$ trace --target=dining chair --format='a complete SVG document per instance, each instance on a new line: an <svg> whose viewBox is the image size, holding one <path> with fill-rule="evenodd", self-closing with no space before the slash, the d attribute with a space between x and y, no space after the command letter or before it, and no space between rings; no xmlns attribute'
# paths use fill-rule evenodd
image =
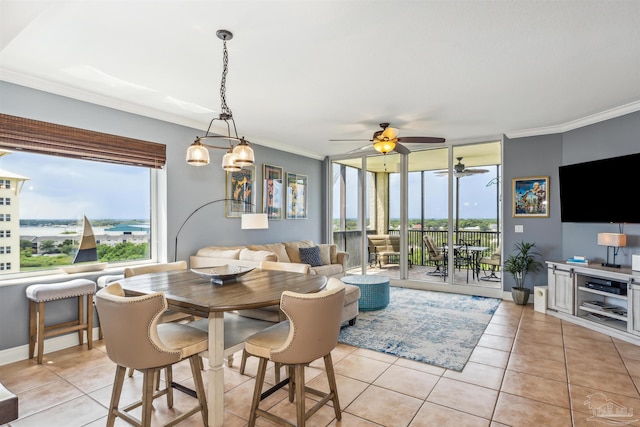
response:
<svg viewBox="0 0 640 427"><path fill-rule="evenodd" d="M258 407L263 395L262 390L268 361L288 366L289 402L295 402L297 426L304 427L307 419L328 402L332 402L336 419L341 421L341 412L331 354L337 343L340 328L342 307L344 303L345 285L337 278L329 278L325 290L316 293L304 294L287 291L283 292L280 305L288 320L281 322L251 336L245 342L245 348L248 353L259 358L259 362L249 419L249 427L255 426L257 416L261 416L279 424L294 425L288 420ZM328 393L306 386L305 381L305 366L319 358L323 358L329 389ZM307 411L305 405L305 392L321 397L314 406ZM287 384L286 380L273 388L279 388ZM275 389L264 392L265 397Z"/></svg>
<svg viewBox="0 0 640 427"><path fill-rule="evenodd" d="M491 266L490 274L487 275L485 269L485 275L479 280L492 281L500 281L501 279L496 274L496 272L501 265L501 245L498 245L495 251L488 257L481 257L478 262L480 264L485 264Z"/></svg>
<svg viewBox="0 0 640 427"><path fill-rule="evenodd" d="M133 267L126 267L124 270L124 278L127 278L139 275L159 272L183 270L187 270L187 265L186 261L175 261L177 262L163 263L149 264ZM187 321L195 321L194 315L166 309L160 316L160 322L163 323ZM132 376L134 372L134 369L129 369L128 376Z"/></svg>
<svg viewBox="0 0 640 427"><path fill-rule="evenodd" d="M110 427L114 425L116 416L136 426L150 427L153 408L153 400L166 394L168 408L173 408L172 365L186 359L190 362L191 369L198 405L183 413L167 425L173 425L200 411L205 424L209 423L205 392L198 357L198 353L208 350L208 337L207 333L187 325L173 322L161 323L161 315L167 308L167 303L164 293L159 292L136 297L126 297L119 282L114 282L96 293L96 306L102 322L106 349L109 357L117 366L106 425ZM143 371L142 399L123 408L119 406L125 375L127 368ZM164 388L155 390L154 382L160 369L165 369L167 374ZM136 418L128 412L142 406L141 420Z"/></svg>
<svg viewBox="0 0 640 427"><path fill-rule="evenodd" d="M455 267L460 271L463 267L466 271L466 281L468 284L469 278L469 272L471 269L474 279L476 274L475 255L468 247L473 246L475 242L462 239L460 239L456 249L455 250Z"/></svg>
<svg viewBox="0 0 640 427"><path fill-rule="evenodd" d="M443 251L438 250L432 238L428 234L424 234L423 237L428 256L428 260L435 263L436 267L433 271L430 271L425 274L429 275L436 275L446 277L447 273L446 268L446 257Z"/></svg>
<svg viewBox="0 0 640 427"><path fill-rule="evenodd" d="M263 269L292 272L306 274L310 274L310 267L308 264L292 263L268 261L262 261L259 268ZM263 310L277 312L280 320L281 321L287 318L286 317L278 305L274 305L260 309L258 310ZM242 375L245 372L247 359L249 355L245 349L243 349L240 368L239 371ZM238 310L236 314L246 317L254 317L255 310ZM280 365L276 363L275 366L275 376L276 382L280 382Z"/></svg>

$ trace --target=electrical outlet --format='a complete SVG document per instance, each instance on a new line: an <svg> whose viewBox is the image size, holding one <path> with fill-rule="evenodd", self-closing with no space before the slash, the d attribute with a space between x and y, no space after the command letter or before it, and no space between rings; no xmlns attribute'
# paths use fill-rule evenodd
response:
<svg viewBox="0 0 640 427"><path fill-rule="evenodd" d="M524 226L522 225L515 225L515 232L518 233L523 233L524 231Z"/></svg>

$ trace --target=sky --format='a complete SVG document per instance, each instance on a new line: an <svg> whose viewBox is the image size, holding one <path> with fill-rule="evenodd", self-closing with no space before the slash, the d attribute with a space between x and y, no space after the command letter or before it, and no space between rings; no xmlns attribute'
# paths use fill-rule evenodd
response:
<svg viewBox="0 0 640 427"><path fill-rule="evenodd" d="M486 185L496 177L495 166L482 166L483 170L488 168L490 172L465 176L459 179L460 187L460 218L464 219L479 218L497 218L496 197L497 185ZM448 176L444 174L428 173L425 184L425 218L431 218L440 219L448 217ZM409 194L408 213L409 219L419 219L421 215L420 196L420 173L410 173L408 181L409 185ZM347 218L357 218L357 189L355 168L347 168L347 201L346 214ZM390 193L392 197L390 205L390 218L400 218L399 193L399 174L392 174L390 178ZM339 195L334 193L333 206L333 218L339 218Z"/></svg>
<svg viewBox="0 0 640 427"><path fill-rule="evenodd" d="M148 168L116 165L102 162L87 161L17 152L0 157L0 169L30 178L24 185L20 194L20 219L78 219L85 215L91 219L150 219L150 172Z"/></svg>

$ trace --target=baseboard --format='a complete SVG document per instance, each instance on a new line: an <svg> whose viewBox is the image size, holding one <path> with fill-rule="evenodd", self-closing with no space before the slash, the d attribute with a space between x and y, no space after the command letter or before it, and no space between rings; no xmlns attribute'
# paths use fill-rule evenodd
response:
<svg viewBox="0 0 640 427"><path fill-rule="evenodd" d="M69 334L45 339L44 350L44 354L50 353L79 345L78 334L74 332ZM28 359L29 357L29 348L28 344L0 351L0 366ZM99 328L93 328L92 335L95 342L99 337ZM86 334L85 336L85 345L86 343Z"/></svg>

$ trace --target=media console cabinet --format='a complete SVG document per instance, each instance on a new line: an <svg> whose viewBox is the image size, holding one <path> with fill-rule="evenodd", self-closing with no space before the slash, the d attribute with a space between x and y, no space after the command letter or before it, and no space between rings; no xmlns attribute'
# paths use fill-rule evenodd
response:
<svg viewBox="0 0 640 427"><path fill-rule="evenodd" d="M581 265L558 261L547 261L548 274L547 313L554 316L625 341L640 345L640 272L633 271L629 268L609 268L598 265Z"/></svg>

